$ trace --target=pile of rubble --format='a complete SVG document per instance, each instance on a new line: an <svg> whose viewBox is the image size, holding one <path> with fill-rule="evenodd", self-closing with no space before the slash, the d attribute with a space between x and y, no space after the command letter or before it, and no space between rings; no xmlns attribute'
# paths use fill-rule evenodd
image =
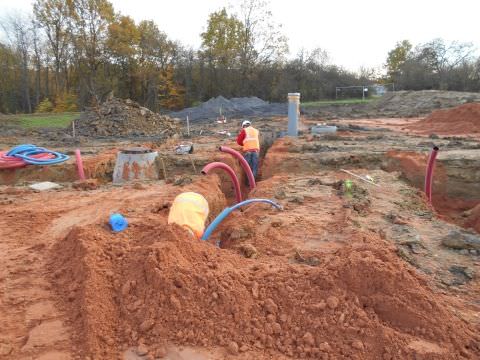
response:
<svg viewBox="0 0 480 360"><path fill-rule="evenodd" d="M248 97L227 99L222 96L215 97L217 98L212 98L198 106L184 109L178 112L171 113L170 116L185 120L187 115L191 121L213 120L221 116L225 116L229 118L246 116L250 117L287 115L287 107L286 103L282 104L276 103L269 103L257 97Z"/></svg>
<svg viewBox="0 0 480 360"><path fill-rule="evenodd" d="M99 137L147 136L154 135L171 136L179 131L179 126L173 119L167 116L155 113L148 109L129 99L111 98L99 106L87 109L75 123L77 134L82 136Z"/></svg>

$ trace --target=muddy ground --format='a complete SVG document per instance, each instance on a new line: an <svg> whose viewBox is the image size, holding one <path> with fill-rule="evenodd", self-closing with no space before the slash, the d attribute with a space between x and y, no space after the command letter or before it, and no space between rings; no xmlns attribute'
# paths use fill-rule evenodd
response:
<svg viewBox="0 0 480 360"><path fill-rule="evenodd" d="M63 165L0 172L0 359L462 359L480 358L480 273L480 142L473 137L416 135L403 126L416 119L372 119L336 122L340 130L334 135L309 135L307 127L322 120L315 118L304 120L304 134L297 138L280 137L286 128L286 119L281 117L256 121L264 139L258 187L251 192L243 185L244 198L264 197L277 201L284 207L281 212L264 205L253 205L230 215L206 242L192 241L182 229L166 224L169 204L182 191L198 191L207 197L211 210L210 221L235 199L229 179L222 174L199 176L201 167L214 160L228 162L244 180L240 165L217 149L221 145L236 147L232 138L218 132L237 132L238 121L222 125L194 125L191 137L163 140L153 138L47 141L42 137L27 140L71 153L78 147L82 148L87 176L97 180L84 190L72 187L77 177L73 160ZM138 144L159 150L158 180L122 185L110 184L117 150ZM433 184L433 207L427 203L422 191L427 155L434 144L440 148ZM111 233L106 222L112 212L121 212L129 219L129 228L120 234ZM34 192L25 186L33 181L58 181L63 187L56 191ZM191 156L174 155L175 144L192 140L196 149ZM377 186L353 178L340 169L373 178ZM5 137L0 140L3 149L28 139ZM345 186L346 179L352 180L353 186Z"/></svg>

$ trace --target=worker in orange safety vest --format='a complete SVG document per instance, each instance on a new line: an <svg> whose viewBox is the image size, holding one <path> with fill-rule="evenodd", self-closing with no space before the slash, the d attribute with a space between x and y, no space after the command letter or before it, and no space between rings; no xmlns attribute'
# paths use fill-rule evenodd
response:
<svg viewBox="0 0 480 360"><path fill-rule="evenodd" d="M243 147L244 157L246 161L247 161L254 176L256 179L258 168L259 156L260 148L259 135L259 131L252 126L250 120L244 120L242 123L242 130L239 134L237 138L237 144Z"/></svg>
<svg viewBox="0 0 480 360"><path fill-rule="evenodd" d="M192 192L185 192L178 195L174 200L169 213L168 220L168 224L174 223L185 228L195 237L199 239L202 237L205 227L205 223L209 214L209 206L207 200L200 194Z"/></svg>

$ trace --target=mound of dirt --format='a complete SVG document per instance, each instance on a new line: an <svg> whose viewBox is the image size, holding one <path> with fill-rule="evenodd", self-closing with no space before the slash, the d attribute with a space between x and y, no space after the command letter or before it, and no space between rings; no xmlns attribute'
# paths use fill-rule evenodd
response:
<svg viewBox="0 0 480 360"><path fill-rule="evenodd" d="M408 128L424 134L453 135L480 134L480 103L467 103L451 109L441 110L434 111L431 115L420 121L409 126Z"/></svg>
<svg viewBox="0 0 480 360"><path fill-rule="evenodd" d="M171 136L179 131L178 125L174 120L167 116L155 113L148 109L129 99L110 98L100 106L88 109L80 115L80 119L76 120L75 124L78 135L93 137L112 137L135 136L145 136L156 135Z"/></svg>
<svg viewBox="0 0 480 360"><path fill-rule="evenodd" d="M426 114L436 109L449 108L471 102L480 101L480 93L459 92L453 91L429 90L424 90L420 91L404 91L390 92L386 94L376 103L372 104L373 107L384 112L400 113L406 116L416 116Z"/></svg>
<svg viewBox="0 0 480 360"><path fill-rule="evenodd" d="M125 232L114 234L97 224L75 229L52 249L52 266L55 287L71 317L72 325L80 336L76 341L83 358L118 358L120 351L132 346L141 346L154 354L161 351L167 341L182 345L223 346L232 352L255 352L255 359L278 358L280 354L296 358L348 359L455 358L460 354L470 358L480 355L478 332L447 309L448 300L433 292L422 278L397 257L394 247L374 235L358 233L349 245L332 254L317 254L321 264L312 266L246 259L232 251L219 249L211 244L191 239L182 228L167 225L165 218L153 214L130 226Z"/></svg>
<svg viewBox="0 0 480 360"><path fill-rule="evenodd" d="M389 92L380 98L367 103L351 104L338 104L309 107L303 108L306 114L323 118L323 119L378 118L416 117L425 116L438 109L449 108L472 102L480 102L480 93L459 92L451 91L429 90L423 90L421 91L401 91Z"/></svg>

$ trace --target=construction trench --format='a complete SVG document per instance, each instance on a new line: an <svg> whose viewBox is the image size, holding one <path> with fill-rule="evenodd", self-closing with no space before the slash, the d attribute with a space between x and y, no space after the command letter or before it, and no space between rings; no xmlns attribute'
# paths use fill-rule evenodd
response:
<svg viewBox="0 0 480 360"><path fill-rule="evenodd" d="M60 165L0 171L0 286L0 359L465 359L480 359L480 283L477 277L480 263L480 144L478 137L429 136L406 132L394 120L337 121L335 134L312 134L304 129L297 138L282 136L287 125L285 117L254 120L263 140L259 179L253 191L246 186L246 175L237 159L219 150L220 145L238 149L234 139L211 133L200 135L202 125L194 126L190 138L161 141L123 140L114 141L94 140L81 144L85 181L79 181L73 153L79 145L61 147L72 159ZM227 207L237 202L231 179L223 170L211 170L204 176L200 171L210 162L224 162L238 175L243 199L268 198L283 206L281 211L267 204L252 204L231 212L205 241L191 239L183 228L167 224L170 203L180 192L193 191L206 196L210 209L208 224ZM157 179L112 184L117 151L138 146L159 152L154 167ZM433 177L431 205L424 194L425 170L433 145L439 148ZM128 220L128 229L112 233L107 221L111 213L122 213ZM52 191L36 192L23 185L40 181L57 182L63 187ZM181 141L194 142L194 153L177 156L172 149ZM239 120L216 127L236 134ZM304 119L306 129L318 120ZM346 172L371 180L364 181Z"/></svg>

